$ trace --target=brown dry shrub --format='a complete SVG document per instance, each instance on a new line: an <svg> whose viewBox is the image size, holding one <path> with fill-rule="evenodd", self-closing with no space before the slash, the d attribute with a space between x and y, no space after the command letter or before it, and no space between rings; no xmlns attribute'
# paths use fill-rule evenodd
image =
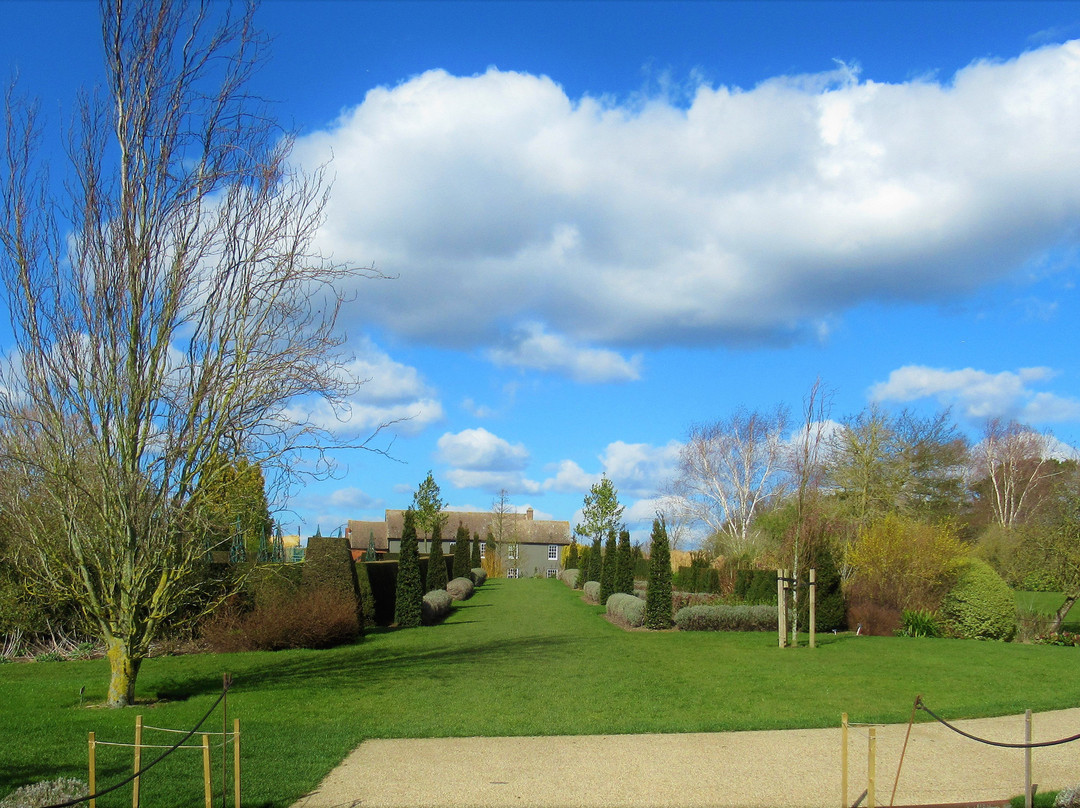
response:
<svg viewBox="0 0 1080 808"><path fill-rule="evenodd" d="M896 631L900 628L902 620L902 611L896 608L882 605L861 597L853 596L848 599L847 618L847 624L853 632L861 624L861 633L876 636L894 636Z"/></svg>
<svg viewBox="0 0 1080 808"><path fill-rule="evenodd" d="M235 600L223 605L203 626L202 635L213 651L221 653L257 650L280 650L296 648L324 649L356 641L360 630L354 599L327 590L314 590L273 597L248 612Z"/></svg>

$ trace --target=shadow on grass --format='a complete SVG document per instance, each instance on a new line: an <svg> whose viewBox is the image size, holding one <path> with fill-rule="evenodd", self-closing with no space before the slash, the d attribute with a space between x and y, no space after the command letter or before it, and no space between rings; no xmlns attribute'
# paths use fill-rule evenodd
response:
<svg viewBox="0 0 1080 808"><path fill-rule="evenodd" d="M316 679L325 688L346 688L362 683L367 686L406 679L410 676L427 673L444 664L477 669L478 674L508 660L519 659L527 652L530 664L542 664L546 657L565 653L587 644L587 640L570 637L538 636L470 643L467 648L457 645L431 649L370 648L361 643L351 646L321 651L262 652L252 653L259 661L233 666L234 690L250 691L305 687ZM201 677L187 681L172 681L157 692L159 697L179 701L196 696L220 693L221 679ZM240 663L246 662L244 653L233 657ZM440 626L430 626L423 629L429 631Z"/></svg>

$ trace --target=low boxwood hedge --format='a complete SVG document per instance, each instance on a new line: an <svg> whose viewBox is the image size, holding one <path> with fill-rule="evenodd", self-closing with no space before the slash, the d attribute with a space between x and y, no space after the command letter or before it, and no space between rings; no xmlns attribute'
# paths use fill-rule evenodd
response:
<svg viewBox="0 0 1080 808"><path fill-rule="evenodd" d="M758 631L777 630L777 611L775 607L764 605L699 605L682 608L675 614L675 623L680 630L691 631Z"/></svg>
<svg viewBox="0 0 1080 808"><path fill-rule="evenodd" d="M645 601L633 595L622 593L614 593L608 597L606 605L606 613L609 618L623 626L636 628L643 625L645 614Z"/></svg>

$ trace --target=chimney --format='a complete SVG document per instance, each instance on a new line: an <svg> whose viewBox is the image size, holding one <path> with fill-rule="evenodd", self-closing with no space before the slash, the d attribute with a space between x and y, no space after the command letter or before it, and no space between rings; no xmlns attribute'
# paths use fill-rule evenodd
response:
<svg viewBox="0 0 1080 808"><path fill-rule="evenodd" d="M526 519L532 522L534 514L533 508L529 507L526 511Z"/></svg>

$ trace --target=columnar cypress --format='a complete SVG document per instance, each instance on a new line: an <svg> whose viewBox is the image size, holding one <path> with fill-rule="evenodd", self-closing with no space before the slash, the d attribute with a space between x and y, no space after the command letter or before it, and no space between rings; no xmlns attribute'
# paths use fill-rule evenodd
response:
<svg viewBox="0 0 1080 808"><path fill-rule="evenodd" d="M632 595L634 591L634 562L631 548L629 531L621 530L619 536L618 547L616 559L616 571L614 591Z"/></svg>
<svg viewBox="0 0 1080 808"><path fill-rule="evenodd" d="M590 567L591 547L582 547L580 551L579 560L579 572L574 585L574 589L582 589L586 581L587 583Z"/></svg>
<svg viewBox="0 0 1080 808"><path fill-rule="evenodd" d="M447 571L442 547L441 526L438 522L433 526L431 538L431 549L429 555L427 572L426 591L445 590L447 583Z"/></svg>
<svg viewBox="0 0 1080 808"><path fill-rule="evenodd" d="M617 566L617 538L615 532L611 531L606 542L600 580L600 592L599 599L601 605L605 605L609 596L615 591L615 585Z"/></svg>
<svg viewBox="0 0 1080 808"><path fill-rule="evenodd" d="M421 582L415 518L415 513L411 507L405 513L399 556L396 586L395 621L399 628L421 626L423 589Z"/></svg>
<svg viewBox="0 0 1080 808"><path fill-rule="evenodd" d="M469 572L470 552L470 547L468 530L460 521L456 534L453 561L453 578L468 577Z"/></svg>
<svg viewBox="0 0 1080 808"><path fill-rule="evenodd" d="M479 568L482 566L480 552L480 537L477 532L474 536L471 551L470 563L472 569Z"/></svg>
<svg viewBox="0 0 1080 808"><path fill-rule="evenodd" d="M602 547L600 538L594 538L590 551L588 575L584 581L600 581L602 565Z"/></svg>
<svg viewBox="0 0 1080 808"><path fill-rule="evenodd" d="M672 597L670 551L665 523L662 517L658 517L653 524L649 557L650 565L649 577L647 585L645 626L650 629L668 629L672 623Z"/></svg>

